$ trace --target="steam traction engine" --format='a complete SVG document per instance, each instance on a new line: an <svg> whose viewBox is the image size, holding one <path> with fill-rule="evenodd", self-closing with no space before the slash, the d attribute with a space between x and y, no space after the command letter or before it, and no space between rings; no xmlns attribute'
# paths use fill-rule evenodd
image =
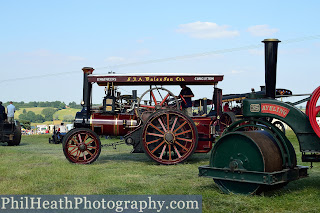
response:
<svg viewBox="0 0 320 213"><path fill-rule="evenodd" d="M266 90L265 95L259 95L253 92L243 101L243 119L232 124L226 129L223 135L216 143L212 151L209 165L205 166L199 167L199 176L209 177L214 179L215 182L222 191L226 193L235 193L250 194L259 193L265 190L279 188L285 185L289 182L303 177L307 177L307 171L308 167L298 165L294 148L283 132L274 124L268 121L273 118L275 118L288 125L294 131L299 143L303 162L320 162L320 128L316 121L316 117L320 110L319 102L320 92L320 86L315 90L309 98L293 103L286 103L275 100L277 51L279 39L267 39L263 41L265 44L265 72ZM306 114L294 106L307 101Z"/></svg>
<svg viewBox="0 0 320 213"><path fill-rule="evenodd" d="M200 152L205 153L211 150L216 134L221 132L226 124L220 125L219 118L222 114L221 109L221 100L222 94L221 89L216 87L217 83L223 80L223 75L199 74L190 75L186 74L137 74L128 75L118 74L96 75L92 74L94 69L86 66L83 70L84 74L82 111L77 113L74 122L74 129L67 133L63 140L63 148L66 158L71 162L81 164L88 164L94 162L98 157L101 151L102 146L99 137L103 135L116 136L123 136L126 144L133 146L133 153L146 153L148 157L160 164L176 164L184 161L195 152ZM181 85L179 84L194 85L211 85L214 92L212 100L206 99L200 100L205 116L196 116L190 117L182 113L180 109L180 102L176 96L170 91L162 87L162 85ZM105 94L102 107L96 108L92 106L91 101L92 84L96 83L100 86L105 86ZM136 86L140 85L149 86L151 87L138 98L136 90L132 90L132 94L128 95L121 95L117 89L122 86ZM210 112L206 112L208 104L214 106Z"/></svg>
<svg viewBox="0 0 320 213"><path fill-rule="evenodd" d="M4 121L0 120L0 143L3 142L3 143L7 142L8 144L8 146L16 146L20 145L21 137L21 126L19 122L15 120L14 123L9 123L6 121Z"/></svg>

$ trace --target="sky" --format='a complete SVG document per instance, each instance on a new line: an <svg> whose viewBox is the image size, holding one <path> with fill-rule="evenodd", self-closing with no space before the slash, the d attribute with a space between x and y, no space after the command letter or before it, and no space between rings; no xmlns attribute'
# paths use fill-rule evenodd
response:
<svg viewBox="0 0 320 213"><path fill-rule="evenodd" d="M292 0L288 1L213 1L163 0L159 1L135 0L104 1L64 0L47 1L39 0L14 0L10 1L0 0L0 63L1 67L0 86L0 101L63 101L67 103L73 101L80 103L82 99L83 74L81 69L86 66L93 67L95 75L112 71L118 73L199 73L224 74L224 80L217 86L223 90L223 94L250 92L252 87L258 90L264 83L264 47L261 41L268 38L276 38L282 41L279 45L277 73L277 88L291 89L294 94L312 93L319 85L320 57L320 32L319 28L320 12L320 1L313 0L307 1ZM212 87L196 86L191 88L195 94L195 98L212 97ZM103 98L103 87L93 86L93 103L101 103ZM178 94L180 87L170 85L168 89ZM121 92L130 94L131 88L123 88ZM138 95L145 91L143 87L138 87ZM159 59L167 59L159 62L150 63Z"/></svg>

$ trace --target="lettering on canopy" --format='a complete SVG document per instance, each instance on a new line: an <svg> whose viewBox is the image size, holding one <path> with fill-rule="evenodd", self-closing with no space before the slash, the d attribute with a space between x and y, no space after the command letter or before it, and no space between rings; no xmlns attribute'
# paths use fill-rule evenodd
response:
<svg viewBox="0 0 320 213"><path fill-rule="evenodd" d="M194 79L197 81L205 81L212 80L213 82L214 78L215 77L195 77Z"/></svg>
<svg viewBox="0 0 320 213"><path fill-rule="evenodd" d="M104 81L109 82L110 80L110 82L118 80L115 78L108 78L104 77L106 78L97 78L97 81Z"/></svg>
<svg viewBox="0 0 320 213"><path fill-rule="evenodd" d="M139 74L127 75L117 74L119 75L88 75L88 82L97 82L101 86L105 86L108 82L112 82L116 85L177 85L181 84L200 85L214 85L223 80L223 75L219 75L215 76L211 75L205 75L207 74L201 75L198 74L194 75L185 74L171 75L162 74L156 75L143 75Z"/></svg>
<svg viewBox="0 0 320 213"><path fill-rule="evenodd" d="M127 77L127 82L182 82L186 80L182 77Z"/></svg>

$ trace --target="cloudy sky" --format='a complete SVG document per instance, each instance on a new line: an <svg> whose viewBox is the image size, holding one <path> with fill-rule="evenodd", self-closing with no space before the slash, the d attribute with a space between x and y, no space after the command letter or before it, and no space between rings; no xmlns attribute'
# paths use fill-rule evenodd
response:
<svg viewBox="0 0 320 213"><path fill-rule="evenodd" d="M320 2L315 0L305 2L296 0L286 1L214 1L196 1L180 0L144 1L75 0L53 1L31 0L15 0L9 1L1 0L0 27L0 61L1 67L0 88L0 100L4 102L11 100L16 101L52 101L59 100L68 103L72 101L81 102L82 96L82 67L89 66L95 68L95 74L112 71L118 73L215 73L224 75L224 81L219 84L224 94L248 92L253 88L257 89L264 84L264 60L262 39L276 38L282 41L279 45L277 87L290 89L295 93L310 93L320 85L320 45L319 14ZM197 87L192 87L197 98L211 97L212 92L211 88L204 90ZM95 87L93 102L101 103L104 88ZM122 93L130 92L131 88L123 88ZM180 88L168 87L176 93ZM144 89L140 89L137 94L142 94Z"/></svg>

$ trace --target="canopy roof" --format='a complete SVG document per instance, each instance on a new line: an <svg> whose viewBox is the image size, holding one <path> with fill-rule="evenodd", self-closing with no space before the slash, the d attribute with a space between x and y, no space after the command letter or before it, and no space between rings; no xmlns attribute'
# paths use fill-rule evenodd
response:
<svg viewBox="0 0 320 213"><path fill-rule="evenodd" d="M240 101L247 98L250 93L244 93L242 94L231 94L223 95L222 100L222 102L239 101ZM277 90L276 88L276 98L283 97L285 97L292 96L292 92L291 90L278 88ZM257 91L256 94L261 96L266 94L266 91L264 90L260 91Z"/></svg>
<svg viewBox="0 0 320 213"><path fill-rule="evenodd" d="M134 74L92 74L88 75L88 81L94 83L96 82L99 86L106 86L108 82L112 83L115 85L137 85L135 86L142 85L178 85L182 84L191 85L214 85L223 80L224 75L212 74L191 74L169 73L154 73L150 74L142 73L138 73Z"/></svg>

